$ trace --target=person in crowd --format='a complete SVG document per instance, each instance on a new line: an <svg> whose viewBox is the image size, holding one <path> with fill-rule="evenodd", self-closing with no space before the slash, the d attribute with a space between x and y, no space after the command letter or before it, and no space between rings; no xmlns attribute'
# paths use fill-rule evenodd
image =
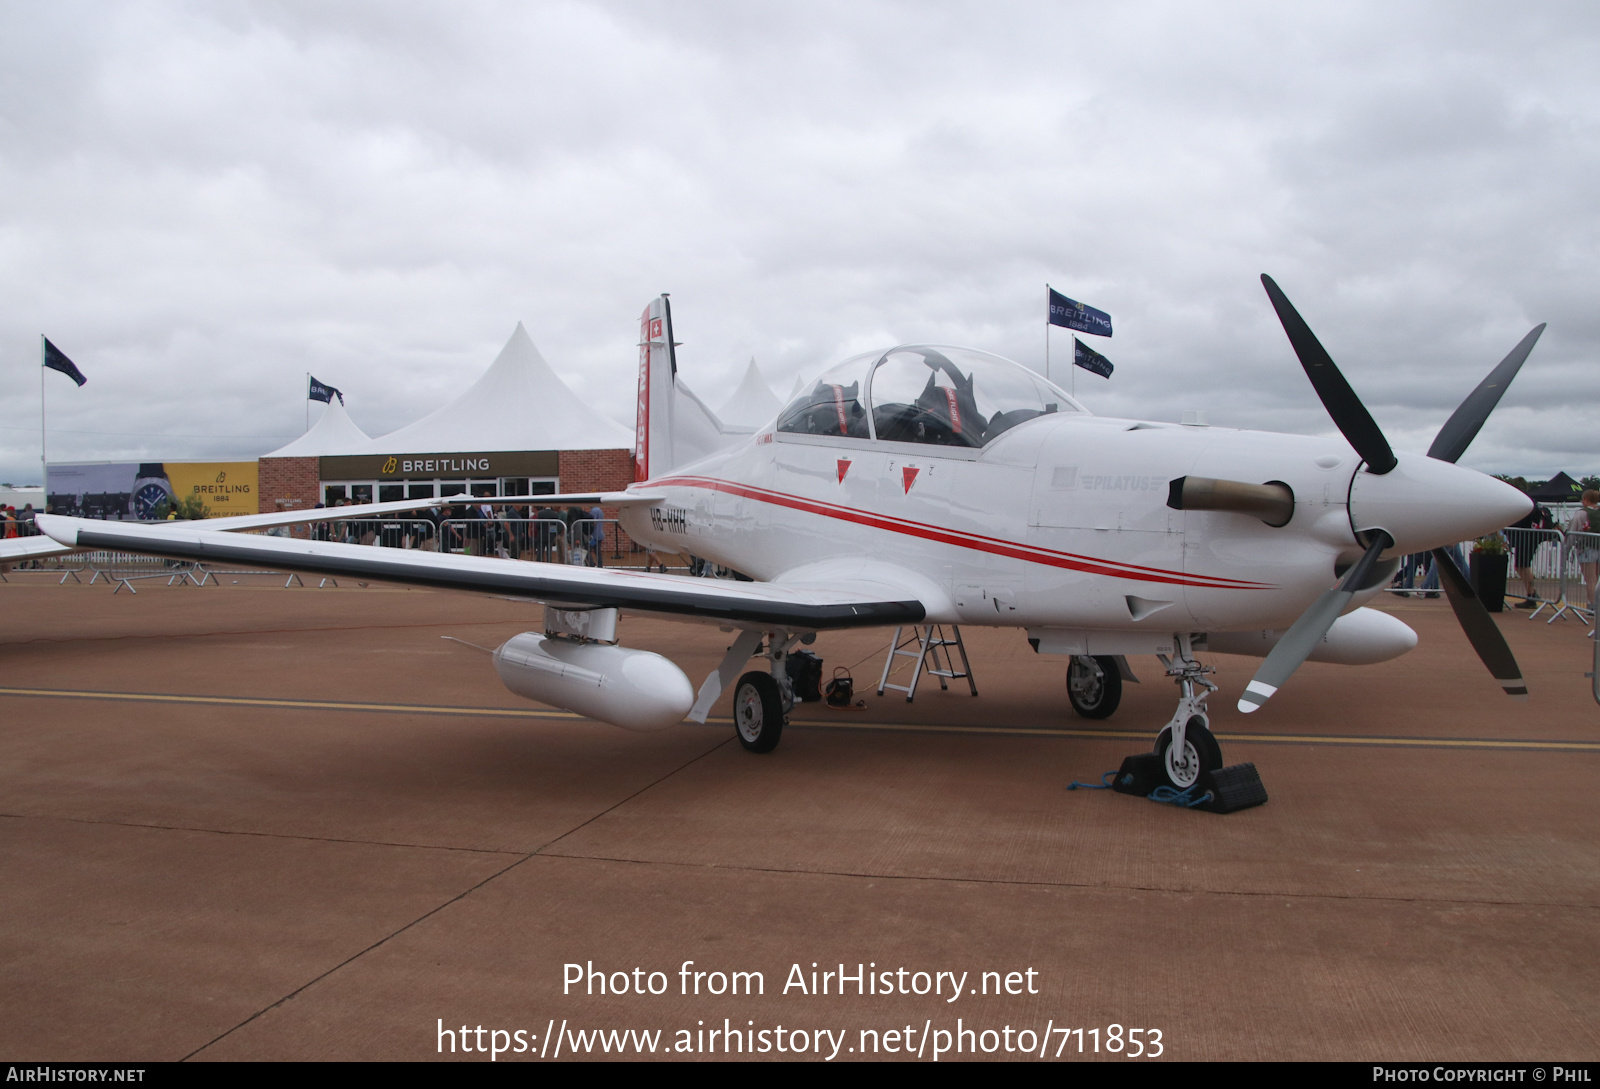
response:
<svg viewBox="0 0 1600 1089"><path fill-rule="evenodd" d="M0 506L0 525L3 525L3 537L7 539L18 537L18 527L15 515L15 507L7 505L8 506Z"/></svg>
<svg viewBox="0 0 1600 1089"><path fill-rule="evenodd" d="M1504 531L1511 548L1513 566L1517 576L1521 579L1524 591L1523 600L1516 608L1536 609L1541 601L1535 591L1533 569L1532 565L1539 547L1547 538L1542 531L1552 528L1553 522L1548 509L1536 503L1527 515Z"/></svg>
<svg viewBox="0 0 1600 1089"><path fill-rule="evenodd" d="M523 510L521 516L523 559L536 562L540 557L539 553L541 537L538 522L538 507L530 502Z"/></svg>
<svg viewBox="0 0 1600 1089"><path fill-rule="evenodd" d="M433 506L423 511L414 528L420 537L417 546L421 550L435 551L439 550L439 528L442 517L441 507Z"/></svg>
<svg viewBox="0 0 1600 1089"><path fill-rule="evenodd" d="M1576 561L1579 565L1584 588L1584 602L1592 602L1595 591L1597 570L1600 566L1600 490L1588 489L1583 492L1580 499L1581 505L1569 520L1566 528L1568 533L1585 535L1573 540L1572 546Z"/></svg>
<svg viewBox="0 0 1600 1089"><path fill-rule="evenodd" d="M495 554L502 559L513 559L514 535L513 528L510 518L513 508L503 505L493 512L495 540Z"/></svg>
<svg viewBox="0 0 1600 1089"><path fill-rule="evenodd" d="M450 519L454 524L454 548L467 555L478 555L478 549L484 540L480 535L472 517L472 506L459 503L450 508Z"/></svg>
<svg viewBox="0 0 1600 1089"><path fill-rule="evenodd" d="M558 547L558 527L553 524L559 517L556 511L547 505L538 509L536 516L538 539L538 559L542 562L549 562Z"/></svg>
<svg viewBox="0 0 1600 1089"><path fill-rule="evenodd" d="M588 566L603 567L605 535L604 515L601 507L595 506L589 512L589 547Z"/></svg>
<svg viewBox="0 0 1600 1089"><path fill-rule="evenodd" d="M571 553L577 549L584 548L583 539L578 523L584 520L586 516L582 509L575 505L570 505L565 511L562 516L565 526L568 545L568 554L562 562L573 562L575 558Z"/></svg>

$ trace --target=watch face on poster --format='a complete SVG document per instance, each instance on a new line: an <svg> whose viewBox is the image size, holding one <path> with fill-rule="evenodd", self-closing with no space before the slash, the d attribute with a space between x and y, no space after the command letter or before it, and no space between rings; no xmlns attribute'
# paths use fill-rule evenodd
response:
<svg viewBox="0 0 1600 1089"><path fill-rule="evenodd" d="M140 464L129 501L129 509L134 519L147 521L157 519L159 505L172 499L173 491L163 464L157 463Z"/></svg>

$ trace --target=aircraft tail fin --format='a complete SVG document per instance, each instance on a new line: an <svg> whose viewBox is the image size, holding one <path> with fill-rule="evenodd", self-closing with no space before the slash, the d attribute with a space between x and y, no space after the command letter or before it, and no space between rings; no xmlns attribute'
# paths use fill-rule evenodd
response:
<svg viewBox="0 0 1600 1089"><path fill-rule="evenodd" d="M635 438L635 482L656 478L715 452L751 433L750 429L726 426L678 376L669 297L663 294L652 301L641 314L639 378Z"/></svg>

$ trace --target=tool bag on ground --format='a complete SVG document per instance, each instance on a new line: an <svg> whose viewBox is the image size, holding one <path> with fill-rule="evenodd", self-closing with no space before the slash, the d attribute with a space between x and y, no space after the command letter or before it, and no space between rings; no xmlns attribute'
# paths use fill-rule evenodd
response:
<svg viewBox="0 0 1600 1089"><path fill-rule="evenodd" d="M796 699L807 702L820 701L823 697L821 686L823 660L811 651L799 650L788 654L786 662L786 670Z"/></svg>

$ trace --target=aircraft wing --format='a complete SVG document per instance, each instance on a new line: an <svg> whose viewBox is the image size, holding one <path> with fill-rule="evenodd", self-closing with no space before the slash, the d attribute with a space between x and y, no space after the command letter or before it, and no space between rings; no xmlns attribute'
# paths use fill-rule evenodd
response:
<svg viewBox="0 0 1600 1089"><path fill-rule="evenodd" d="M15 538L0 539L0 564L8 564L48 556L70 553L74 550L46 536L28 536Z"/></svg>
<svg viewBox="0 0 1600 1089"><path fill-rule="evenodd" d="M325 521L366 520L451 505L455 502L504 504L507 498L451 497L407 500L329 508L315 508L250 515L229 516L203 520L206 531L235 532ZM510 498L521 503L537 502L541 505L625 506L659 502L663 497L658 494L631 492L590 492ZM67 547L47 536L0 539L0 563L9 563L85 550L93 546ZM165 534L200 522L175 520L170 522L142 524L142 528Z"/></svg>
<svg viewBox="0 0 1600 1089"><path fill-rule="evenodd" d="M898 600L872 590L894 591L893 584L829 587L730 581L428 552L213 531L210 522L168 523L156 526L42 515L36 517L40 528L63 547L142 553L202 562L242 564L269 569L385 581L522 598L564 608L616 608L630 612L722 623L741 627L816 630L910 624L922 621L926 607L913 596Z"/></svg>
<svg viewBox="0 0 1600 1089"><path fill-rule="evenodd" d="M439 498L406 500L328 508L313 508L253 515L230 516L203 520L208 531L233 531L267 528L324 521L341 521L367 519L431 508L465 504L479 505L486 502L497 506L509 503L549 506L624 506L662 501L662 495L630 492L590 492L555 495L483 498L462 495ZM194 523L162 523L153 528L164 530L175 524Z"/></svg>

